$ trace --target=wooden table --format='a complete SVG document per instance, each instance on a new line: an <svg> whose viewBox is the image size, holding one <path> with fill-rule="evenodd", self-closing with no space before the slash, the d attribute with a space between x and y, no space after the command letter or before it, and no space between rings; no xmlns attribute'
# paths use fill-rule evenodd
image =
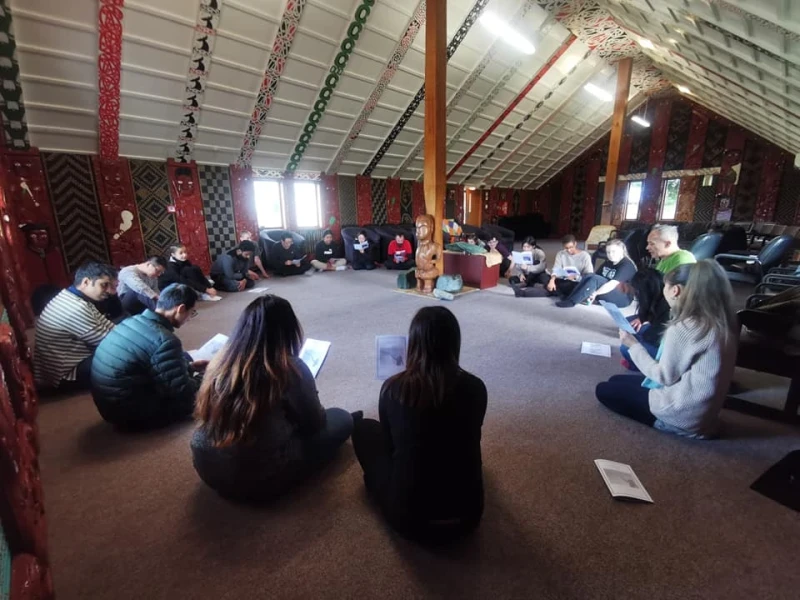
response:
<svg viewBox="0 0 800 600"><path fill-rule="evenodd" d="M486 266L486 262L485 255L472 255L458 252L444 251L444 274L451 275L461 275L464 284L472 287L476 287L480 289L485 289L497 286L500 273L500 264L489 267Z"/></svg>

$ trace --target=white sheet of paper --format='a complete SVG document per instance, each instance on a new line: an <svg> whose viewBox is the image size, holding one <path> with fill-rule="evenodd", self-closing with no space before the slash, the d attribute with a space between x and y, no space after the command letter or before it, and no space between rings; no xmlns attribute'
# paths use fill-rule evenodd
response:
<svg viewBox="0 0 800 600"><path fill-rule="evenodd" d="M188 352L194 361L203 360L211 360L214 356L228 341L228 336L221 334L216 334L199 349L192 350Z"/></svg>
<svg viewBox="0 0 800 600"><path fill-rule="evenodd" d="M600 304L606 309L619 328L631 334L636 334L635 330L627 319L616 305L612 303L600 300Z"/></svg>
<svg viewBox="0 0 800 600"><path fill-rule="evenodd" d="M299 358L308 366L313 376L316 378L324 362L332 342L318 340L307 338L304 343L301 349Z"/></svg>
<svg viewBox="0 0 800 600"><path fill-rule="evenodd" d="M603 479L613 497L621 497L644 501L644 502L653 503L652 499L630 466L626 464L600 459L594 461Z"/></svg>
<svg viewBox="0 0 800 600"><path fill-rule="evenodd" d="M512 251L512 255L513 261L517 264L533 265L533 252L526 252Z"/></svg>
<svg viewBox="0 0 800 600"><path fill-rule="evenodd" d="M265 292L269 290L269 287L254 287L246 291L246 293L260 294Z"/></svg>
<svg viewBox="0 0 800 600"><path fill-rule="evenodd" d="M406 356L407 340L406 336L388 335L376 336L376 375L377 379L384 380L404 370L406 366Z"/></svg>
<svg viewBox="0 0 800 600"><path fill-rule="evenodd" d="M556 277L561 278L567 278L571 276L577 276L578 279L580 279L580 272L577 268L573 267L566 267L562 269L560 268L555 268L552 272Z"/></svg>
<svg viewBox="0 0 800 600"><path fill-rule="evenodd" d="M605 344L586 342L582 342L581 353L584 354L611 358L611 349L610 345Z"/></svg>

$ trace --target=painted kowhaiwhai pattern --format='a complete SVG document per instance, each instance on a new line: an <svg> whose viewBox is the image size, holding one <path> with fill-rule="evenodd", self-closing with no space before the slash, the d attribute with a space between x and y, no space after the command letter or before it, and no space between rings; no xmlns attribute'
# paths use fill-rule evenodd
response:
<svg viewBox="0 0 800 600"><path fill-rule="evenodd" d="M400 205L401 223L405 224L409 224L413 222L413 182L406 180L401 181Z"/></svg>
<svg viewBox="0 0 800 600"><path fill-rule="evenodd" d="M301 16L306 5L306 0L288 0L272 49L250 121L236 165L243 168L249 166L271 106L298 28Z"/></svg>
<svg viewBox="0 0 800 600"><path fill-rule="evenodd" d="M355 11L354 17L347 29L345 39L340 45L340 50L336 55L314 105L285 170L290 173L295 171L315 133L318 125L324 114L348 62L351 55L371 13L372 8L375 4L375 0L362 0Z"/></svg>
<svg viewBox="0 0 800 600"><path fill-rule="evenodd" d="M425 88L423 84L390 133L364 171L363 175L367 176L371 174L407 123L425 97ZM448 61L456 51L490 0L477 0L448 45L446 54Z"/></svg>
<svg viewBox="0 0 800 600"><path fill-rule="evenodd" d="M357 225L356 185L354 176L344 176L340 175L338 179L339 202L340 222L342 227Z"/></svg>
<svg viewBox="0 0 800 600"><path fill-rule="evenodd" d="M8 0L0 0L0 111L2 115L6 145L15 149L27 149L30 145L28 135L28 131L20 81L20 72L17 57L12 15Z"/></svg>
<svg viewBox="0 0 800 600"><path fill-rule="evenodd" d="M204 99L206 84L211 64L223 0L200 0L200 4L192 44L192 51L186 81L178 139L175 154L176 159L181 162L191 161L197 136L201 110Z"/></svg>
<svg viewBox="0 0 800 600"><path fill-rule="evenodd" d="M426 19L426 5L425 0L421 0L418 5L403 35L392 53L386 66L381 74L378 82L353 125L345 140L327 169L327 173L334 173L338 170L367 121L396 72Z"/></svg>
<svg viewBox="0 0 800 600"><path fill-rule="evenodd" d="M73 273L84 261L91 260L110 262L91 164L90 156L58 153L42 153L43 164L50 197L52 202L68 272Z"/></svg>
<svg viewBox="0 0 800 600"><path fill-rule="evenodd" d="M171 202L165 163L161 162L131 159L130 164L137 208L139 215L145 247L146 256L162 256L166 255L170 245L175 243L179 239L176 226L175 215L169 209Z"/></svg>
<svg viewBox="0 0 800 600"><path fill-rule="evenodd" d="M211 260L215 260L218 255L231 249L236 243L236 230L229 170L227 166L198 165L198 172Z"/></svg>
<svg viewBox="0 0 800 600"><path fill-rule="evenodd" d="M386 180L373 178L371 181L372 191L372 223L380 225L387 223L387 197Z"/></svg>

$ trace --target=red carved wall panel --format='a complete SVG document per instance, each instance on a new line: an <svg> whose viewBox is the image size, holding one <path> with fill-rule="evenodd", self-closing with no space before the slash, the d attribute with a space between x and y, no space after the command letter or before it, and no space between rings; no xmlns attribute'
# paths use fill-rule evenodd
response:
<svg viewBox="0 0 800 600"><path fill-rule="evenodd" d="M114 265L119 267L138 263L143 261L145 257L144 244L128 162L125 158L105 161L93 156L92 162L98 194L98 199L111 258Z"/></svg>
<svg viewBox="0 0 800 600"><path fill-rule="evenodd" d="M562 183L560 208L558 225L556 230L559 236L563 236L570 232L570 224L572 204L574 189L574 180L575 170L574 166L569 166L564 172Z"/></svg>
<svg viewBox="0 0 800 600"><path fill-rule="evenodd" d="M772 221L775 217L784 167L788 159L782 151L775 147L769 145L762 167L762 172L754 215L754 221Z"/></svg>
<svg viewBox="0 0 800 600"><path fill-rule="evenodd" d="M733 125L729 127L725 147L722 163L717 185L717 194L730 197L730 206L733 207L735 202L735 187L738 177L733 167L742 164L744 146L746 141L746 136L744 130L737 126ZM719 197L715 200L714 213L715 216L718 209Z"/></svg>
<svg viewBox="0 0 800 600"><path fill-rule="evenodd" d="M122 25L124 0L100 0L98 19L98 77L99 91L98 100L99 154L101 159L114 160L118 158L119 150L119 130L121 62L122 46Z"/></svg>
<svg viewBox="0 0 800 600"><path fill-rule="evenodd" d="M693 222L697 195L702 176L686 176L681 178L678 203L675 220L681 222Z"/></svg>
<svg viewBox="0 0 800 600"><path fill-rule="evenodd" d="M394 224L400 223L401 219L400 201L401 193L401 186L400 179L391 178L387 178L386 182L387 200L387 223Z"/></svg>
<svg viewBox="0 0 800 600"><path fill-rule="evenodd" d="M644 223L655 223L657 219L662 185L662 175L668 140L672 100L666 99L658 102L656 106L652 133L647 176L644 183L640 212L640 220Z"/></svg>
<svg viewBox="0 0 800 600"><path fill-rule="evenodd" d="M359 176L356 176L356 201L357 223L360 227L373 222L372 203L372 191L371 178L367 176Z"/></svg>
<svg viewBox="0 0 800 600"><path fill-rule="evenodd" d="M601 168L601 159L598 157L590 160L586 170L586 198L584 204L584 209L581 234L582 238L586 238L595 223L599 184L598 184Z"/></svg>
<svg viewBox="0 0 800 600"><path fill-rule="evenodd" d="M236 240L240 239L241 233L246 231L255 235L258 230L258 225L252 181L253 181L252 170L246 167L238 167L231 165L230 170L230 179L236 231Z"/></svg>
<svg viewBox="0 0 800 600"><path fill-rule="evenodd" d="M426 211L424 195L424 186L422 182L415 181L412 186L412 206L414 221L420 215L426 214Z"/></svg>
<svg viewBox="0 0 800 600"><path fill-rule="evenodd" d="M211 266L211 261L206 226L196 161L180 163L170 158L167 162L167 172L171 197L176 209L176 221L179 239L186 247L192 262L202 269L204 273L209 273ZM258 231L257 227L250 231L255 237Z"/></svg>
<svg viewBox="0 0 800 600"><path fill-rule="evenodd" d="M698 169L703 167L703 158L709 122L709 117L706 112L693 106L692 117L684 162L684 169Z"/></svg>
<svg viewBox="0 0 800 600"><path fill-rule="evenodd" d="M334 175L323 175L320 183L322 224L323 229L331 229L335 239L339 239L341 230L339 200L338 181L338 176Z"/></svg>

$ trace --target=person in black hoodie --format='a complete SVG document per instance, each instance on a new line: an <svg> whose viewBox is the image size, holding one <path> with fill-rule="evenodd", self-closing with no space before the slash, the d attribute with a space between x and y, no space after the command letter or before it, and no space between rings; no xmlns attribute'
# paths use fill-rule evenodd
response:
<svg viewBox="0 0 800 600"><path fill-rule="evenodd" d="M343 255L341 246L333 241L333 233L329 230L324 230L321 242L317 243L315 250L315 258L311 261L311 265L318 271L346 270L346 261Z"/></svg>
<svg viewBox="0 0 800 600"><path fill-rule="evenodd" d="M629 284L637 301L637 312L635 316L629 319L636 332L635 337L654 359L670 317L670 307L663 294L663 275L655 269L647 268L637 272L632 279ZM621 364L629 370L638 371L630 357L627 346L621 345L620 350L622 357Z"/></svg>
<svg viewBox="0 0 800 600"><path fill-rule="evenodd" d="M217 301L222 299L198 266L194 265L189 261L186 247L182 244L176 244L170 247L170 254L165 271L159 278L159 288L163 289L172 284L184 284L196 291L202 301Z"/></svg>
<svg viewBox="0 0 800 600"><path fill-rule="evenodd" d="M376 269L375 260L373 249L369 241L365 230L361 230L356 238L354 251L352 268L355 270L372 270Z"/></svg>
<svg viewBox="0 0 800 600"><path fill-rule="evenodd" d="M281 276L287 276L303 274L311 268L311 264L306 259L305 255L299 256L291 233L286 232L281 235L279 243L273 245L269 251L270 267L274 274Z"/></svg>
<svg viewBox="0 0 800 600"><path fill-rule="evenodd" d="M220 254L212 265L211 274L216 289L221 291L232 292L242 291L254 287L254 282L249 271L249 265L250 259L257 248L252 241L242 241L237 247L226 253Z"/></svg>
<svg viewBox="0 0 800 600"><path fill-rule="evenodd" d="M461 336L458 322L452 312L443 307L425 307L418 311L410 326L406 370L388 379L382 387L379 402L380 422L356 416L352 440L356 455L363 469L366 488L377 502L391 526L404 536L423 542L437 543L451 540L472 531L480 522L484 504L481 450L481 430L487 406L487 391L483 381L459 367Z"/></svg>

